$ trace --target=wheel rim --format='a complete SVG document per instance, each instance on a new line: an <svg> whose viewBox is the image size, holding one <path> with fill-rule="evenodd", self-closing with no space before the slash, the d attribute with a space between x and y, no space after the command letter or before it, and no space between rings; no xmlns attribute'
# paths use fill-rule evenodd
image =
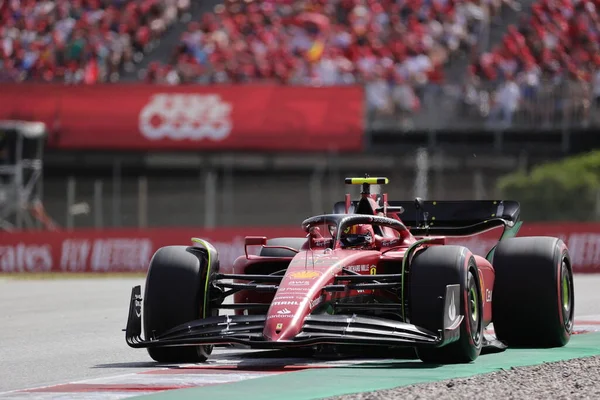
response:
<svg viewBox="0 0 600 400"><path fill-rule="evenodd" d="M479 309L477 302L476 288L472 287L470 290L469 299L471 315L471 318L475 321L477 321L478 317L478 307Z"/></svg>
<svg viewBox="0 0 600 400"><path fill-rule="evenodd" d="M573 307L573 284L570 273L569 269L564 259L561 266L561 301L562 307L563 321L565 328L569 331L571 330L573 322L572 323Z"/></svg>
<svg viewBox="0 0 600 400"><path fill-rule="evenodd" d="M468 314L471 337L475 344L479 344L481 337L481 328L482 320L481 316L480 297L480 291L477 286L476 280L472 273L470 273L469 285L468 292Z"/></svg>

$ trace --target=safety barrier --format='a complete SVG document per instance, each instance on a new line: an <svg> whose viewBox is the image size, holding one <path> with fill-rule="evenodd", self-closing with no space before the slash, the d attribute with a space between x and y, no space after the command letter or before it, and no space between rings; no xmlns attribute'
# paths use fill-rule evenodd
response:
<svg viewBox="0 0 600 400"><path fill-rule="evenodd" d="M199 237L207 239L219 250L221 265L225 271L230 269L234 260L244 252L244 237L254 235L271 237L304 236L300 227L254 227L250 228L220 228L211 230L187 228L174 228L139 230L135 229L85 230L46 232L0 233L0 273L79 272L103 273L108 272L142 272L147 269L150 258L158 248L169 245L188 245L192 237ZM557 224L535 223L525 223L518 236L555 236L564 240L570 248L574 272L579 273L600 273L600 223L563 223ZM500 233L498 229L474 236L457 238L452 238L448 243L465 245L475 253L484 256L495 245Z"/></svg>

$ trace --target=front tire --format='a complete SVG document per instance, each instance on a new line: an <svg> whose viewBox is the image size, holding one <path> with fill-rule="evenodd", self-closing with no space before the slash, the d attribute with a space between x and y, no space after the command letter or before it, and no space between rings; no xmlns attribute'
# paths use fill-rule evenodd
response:
<svg viewBox="0 0 600 400"><path fill-rule="evenodd" d="M207 264L206 259L198 250L185 246L167 246L159 249L152 258L146 280L143 309L143 324L146 338L157 336L174 327L186 322L198 319L203 317L204 284L202 280L206 275ZM151 358L158 362L169 363L180 362L204 362L212 352L212 346L187 346L148 348L148 352Z"/></svg>
<svg viewBox="0 0 600 400"><path fill-rule="evenodd" d="M424 362L440 364L468 363L474 361L481 353L484 329L483 322L483 299L481 295L479 272L472 253L466 248L459 246L433 246L417 253L411 262L410 273L411 278L410 289L410 322L434 332L444 328L440 325L444 311L442 300L445 294L447 285L459 284L461 293L460 306L461 313L464 317L459 328L460 336L458 340L440 348L422 347L416 349L417 355Z"/></svg>
<svg viewBox="0 0 600 400"><path fill-rule="evenodd" d="M574 320L574 292L571 262L567 247L560 239L549 237L520 237L503 240L499 243L494 253L493 264L496 274L492 302L492 320L497 338L512 347L561 347L567 344L572 333Z"/></svg>

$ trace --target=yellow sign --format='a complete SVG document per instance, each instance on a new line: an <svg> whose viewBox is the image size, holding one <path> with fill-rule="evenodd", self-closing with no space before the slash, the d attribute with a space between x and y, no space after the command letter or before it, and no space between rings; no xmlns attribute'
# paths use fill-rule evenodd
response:
<svg viewBox="0 0 600 400"><path fill-rule="evenodd" d="M322 275L322 273L318 271L297 271L292 273L291 272L291 277L297 279L309 279L316 278Z"/></svg>
<svg viewBox="0 0 600 400"><path fill-rule="evenodd" d="M370 271L370 275L376 275L377 271L376 266L371 266Z"/></svg>

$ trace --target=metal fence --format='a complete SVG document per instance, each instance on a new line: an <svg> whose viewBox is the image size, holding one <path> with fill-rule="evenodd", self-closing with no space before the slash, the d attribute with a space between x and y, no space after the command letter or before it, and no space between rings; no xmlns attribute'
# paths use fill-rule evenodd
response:
<svg viewBox="0 0 600 400"><path fill-rule="evenodd" d="M495 163L485 160L457 158L439 153L431 153L423 149L415 154L373 157L369 160L358 160L351 157L323 157L322 162L311 165L293 165L289 159L287 165L275 163L270 168L252 169L235 164L175 171L132 173L124 169L114 169L112 175L94 176L81 172L66 176L49 176L44 180L44 203L49 214L60 225L68 229L79 228L192 226L209 228L225 226L260 226L295 225L311 215L331 212L334 203L343 200L347 191L358 197L358 188L344 185L344 176L362 176L366 171L373 176L382 175L390 178L391 184L381 189L389 193L394 199L410 199L417 195L432 199L483 199L495 197L494 185L497 177L518 167L518 160L505 158Z"/></svg>

